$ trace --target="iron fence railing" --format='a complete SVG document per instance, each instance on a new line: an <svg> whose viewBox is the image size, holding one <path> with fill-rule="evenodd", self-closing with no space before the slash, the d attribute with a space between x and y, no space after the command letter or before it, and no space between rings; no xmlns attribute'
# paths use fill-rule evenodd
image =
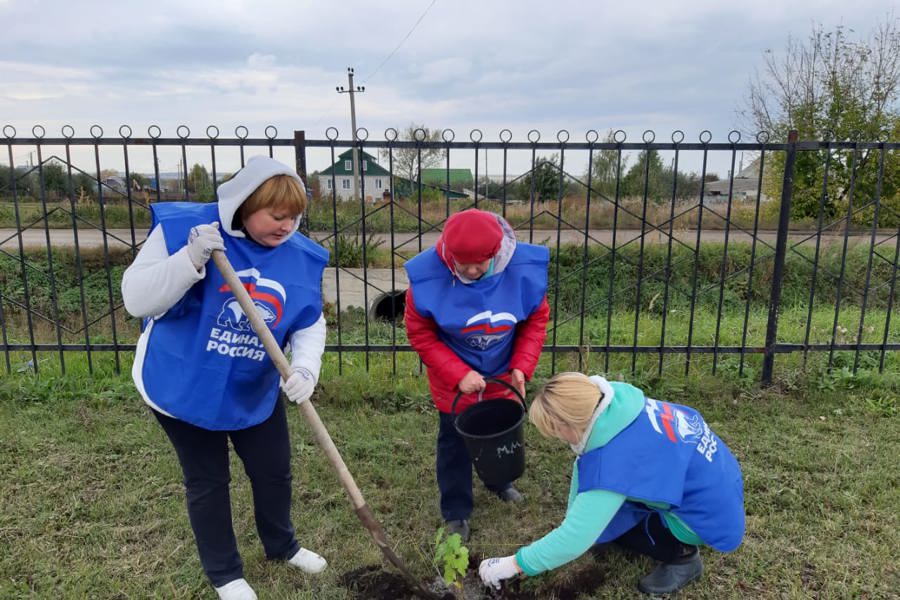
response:
<svg viewBox="0 0 900 600"><path fill-rule="evenodd" d="M708 131L691 143L678 131L663 143L646 131L641 141L628 141L621 131L602 138L595 130L575 142L565 130L547 142L534 130L518 143L506 129L492 142L475 129L464 142L445 129L439 141L429 141L421 129L405 140L391 128L376 142L361 127L352 140L341 140L331 127L323 139L307 139L303 130L282 138L271 125L260 139L241 126L226 140L214 126L197 138L183 125L172 138L153 125L145 137L135 137L126 125L110 138L96 125L82 138L68 125L53 139L39 125L25 138L8 125L2 131L7 157L0 157L0 339L6 371L40 366L53 356L63 372L72 353L82 357L93 372L96 353L112 356L115 370L121 369L121 353L134 351L139 323L125 315L118 289L121 272L144 242L151 203L171 200L212 201L224 175L242 166L250 155L263 153L295 165L312 197L301 229L332 251L323 286L330 328L328 348L342 371L347 361L388 360L393 373L410 350L401 324L406 282L402 262L433 243L448 215L474 205L506 216L521 240L549 245L553 257L549 273L552 314L544 353L548 369L597 367L607 371L689 372L691 368L728 369L771 382L776 355L826 357L826 366L885 368L900 349L900 327L896 318L897 266L900 249L900 192L895 187L899 143L882 141L799 141L793 132L785 142L771 142L764 133L747 143L734 131L724 143L713 143ZM728 173L715 182L714 168Z"/></svg>

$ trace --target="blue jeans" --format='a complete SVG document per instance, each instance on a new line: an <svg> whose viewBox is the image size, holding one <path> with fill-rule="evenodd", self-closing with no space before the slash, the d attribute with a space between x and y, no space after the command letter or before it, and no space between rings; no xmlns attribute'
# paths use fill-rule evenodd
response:
<svg viewBox="0 0 900 600"><path fill-rule="evenodd" d="M473 509L472 464L463 439L455 429L455 415L439 412L439 427L437 440L436 463L437 481L440 493L440 508L442 516L445 521L468 519ZM498 494L512 486L509 482L498 486L484 485L487 489Z"/></svg>
<svg viewBox="0 0 900 600"><path fill-rule="evenodd" d="M234 431L215 431L207 430L153 411L174 447L183 471L188 513L204 572L215 587L243 577L243 567L233 530L229 490L230 476L228 441L230 440L251 482L256 525L267 559L289 559L299 550L290 516L292 479L290 461L291 456L284 402L279 400L272 415L262 423L246 429Z"/></svg>

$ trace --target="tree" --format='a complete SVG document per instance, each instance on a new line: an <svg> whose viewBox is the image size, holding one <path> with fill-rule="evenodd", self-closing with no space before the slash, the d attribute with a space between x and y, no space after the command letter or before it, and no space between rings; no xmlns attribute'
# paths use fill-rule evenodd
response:
<svg viewBox="0 0 900 600"><path fill-rule="evenodd" d="M482 176L476 188L484 197L492 199L502 199L504 194L504 183L492 180L486 176Z"/></svg>
<svg viewBox="0 0 900 600"><path fill-rule="evenodd" d="M66 173L62 165L56 162L45 162L39 172L43 180L44 190L48 197L53 198L64 196L68 188L68 182Z"/></svg>
<svg viewBox="0 0 900 600"><path fill-rule="evenodd" d="M142 189L146 188L149 185L150 181L148 178L141 174L137 173L131 173L130 176L131 181L131 185L133 188Z"/></svg>
<svg viewBox="0 0 900 600"><path fill-rule="evenodd" d="M7 199L11 199L13 186L14 185L18 195L24 194L23 181L22 183L23 176L22 169L18 168L14 169L8 166L0 165L0 198ZM10 184L12 179L14 180L14 184Z"/></svg>
<svg viewBox="0 0 900 600"><path fill-rule="evenodd" d="M805 42L789 38L785 51L779 56L767 50L763 71L751 79L745 106L741 112L748 125L759 131L767 131L774 140L785 140L789 130L797 130L801 140L849 140L878 141L886 132L892 140L900 128L898 104L900 97L900 19L888 17L865 39L851 39L852 31L840 26L828 32L820 25L815 25ZM825 202L826 217L835 216L850 192L851 176L855 170L854 196L870 202L875 192L880 154L879 150L837 151L831 153L829 164L829 195ZM792 213L793 218L815 217L818 213L824 178L825 157L812 152L798 152L795 167ZM882 196L888 199L898 193L897 160L887 160ZM784 160L771 160L766 184L767 192L779 197Z"/></svg>
<svg viewBox="0 0 900 600"><path fill-rule="evenodd" d="M86 200L95 198L97 191L97 179L86 173L79 171L73 175L73 192L76 199Z"/></svg>
<svg viewBox="0 0 900 600"><path fill-rule="evenodd" d="M542 157L537 158L531 171L523 175L518 182L515 196L523 198L531 198L533 185L534 199L540 202L559 199L561 197L565 197L571 192L571 182L568 174L562 172L562 190L560 184L560 175L559 154L553 154L550 158Z"/></svg>
<svg viewBox="0 0 900 600"><path fill-rule="evenodd" d="M662 160L657 150L651 149L640 152L635 163L630 167L622 180L621 189L622 195L643 197L646 182L647 195L649 199L659 202L663 199L671 196L671 168L664 167Z"/></svg>
<svg viewBox="0 0 900 600"><path fill-rule="evenodd" d="M392 162L393 175L401 177L409 181L416 181L420 169L439 167L445 155L443 148L409 147L404 148L382 149L380 153L380 157L386 167ZM411 123L402 133L399 137L400 140L409 141L418 141L416 133L420 128L425 134L423 142L442 142L442 131L437 129L430 129L422 125Z"/></svg>
<svg viewBox="0 0 900 600"><path fill-rule="evenodd" d="M614 148L604 150L595 150L590 168L592 194L599 194L608 199L614 198L616 189L616 182L627 169L627 158ZM614 131L608 130L603 143L615 143ZM587 182L587 171L584 176L584 181Z"/></svg>
<svg viewBox="0 0 900 600"><path fill-rule="evenodd" d="M196 194L198 200L208 200L212 199L212 183L207 169L201 164L195 163L188 174L187 183L187 188L189 192Z"/></svg>

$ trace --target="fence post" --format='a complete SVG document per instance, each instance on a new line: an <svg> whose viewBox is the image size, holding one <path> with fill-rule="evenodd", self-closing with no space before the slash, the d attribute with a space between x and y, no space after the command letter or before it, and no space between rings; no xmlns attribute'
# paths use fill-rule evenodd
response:
<svg viewBox="0 0 900 600"><path fill-rule="evenodd" d="M762 384L771 384L777 340L778 319L784 267L789 228L794 170L796 155L796 144L798 140L798 130L790 130L788 134L788 145L785 158L780 210L775 252L773 276L768 315L762 376Z"/></svg>
<svg viewBox="0 0 900 600"><path fill-rule="evenodd" d="M305 130L294 130L295 163L296 170L306 186L309 188L309 184L307 180L307 170L306 149Z"/></svg>
<svg viewBox="0 0 900 600"><path fill-rule="evenodd" d="M294 130L295 163L296 171L302 180L307 197L307 208L301 218L301 222L304 226L303 231L308 231L308 220L309 206L312 200L311 195L311 188L308 181L307 168L305 130Z"/></svg>

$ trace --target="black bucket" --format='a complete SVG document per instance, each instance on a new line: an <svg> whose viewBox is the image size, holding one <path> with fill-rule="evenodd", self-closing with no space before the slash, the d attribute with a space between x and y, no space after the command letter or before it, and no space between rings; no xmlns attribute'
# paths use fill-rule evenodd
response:
<svg viewBox="0 0 900 600"><path fill-rule="evenodd" d="M525 463L523 423L525 418L525 401L514 386L502 380L490 378L486 381L503 384L512 391L516 400L505 397L481 400L465 409L455 420L455 428L463 439L472 462L481 480L488 485L499 486L513 481L524 473ZM462 395L461 391L453 401L450 412L455 414L455 406Z"/></svg>

